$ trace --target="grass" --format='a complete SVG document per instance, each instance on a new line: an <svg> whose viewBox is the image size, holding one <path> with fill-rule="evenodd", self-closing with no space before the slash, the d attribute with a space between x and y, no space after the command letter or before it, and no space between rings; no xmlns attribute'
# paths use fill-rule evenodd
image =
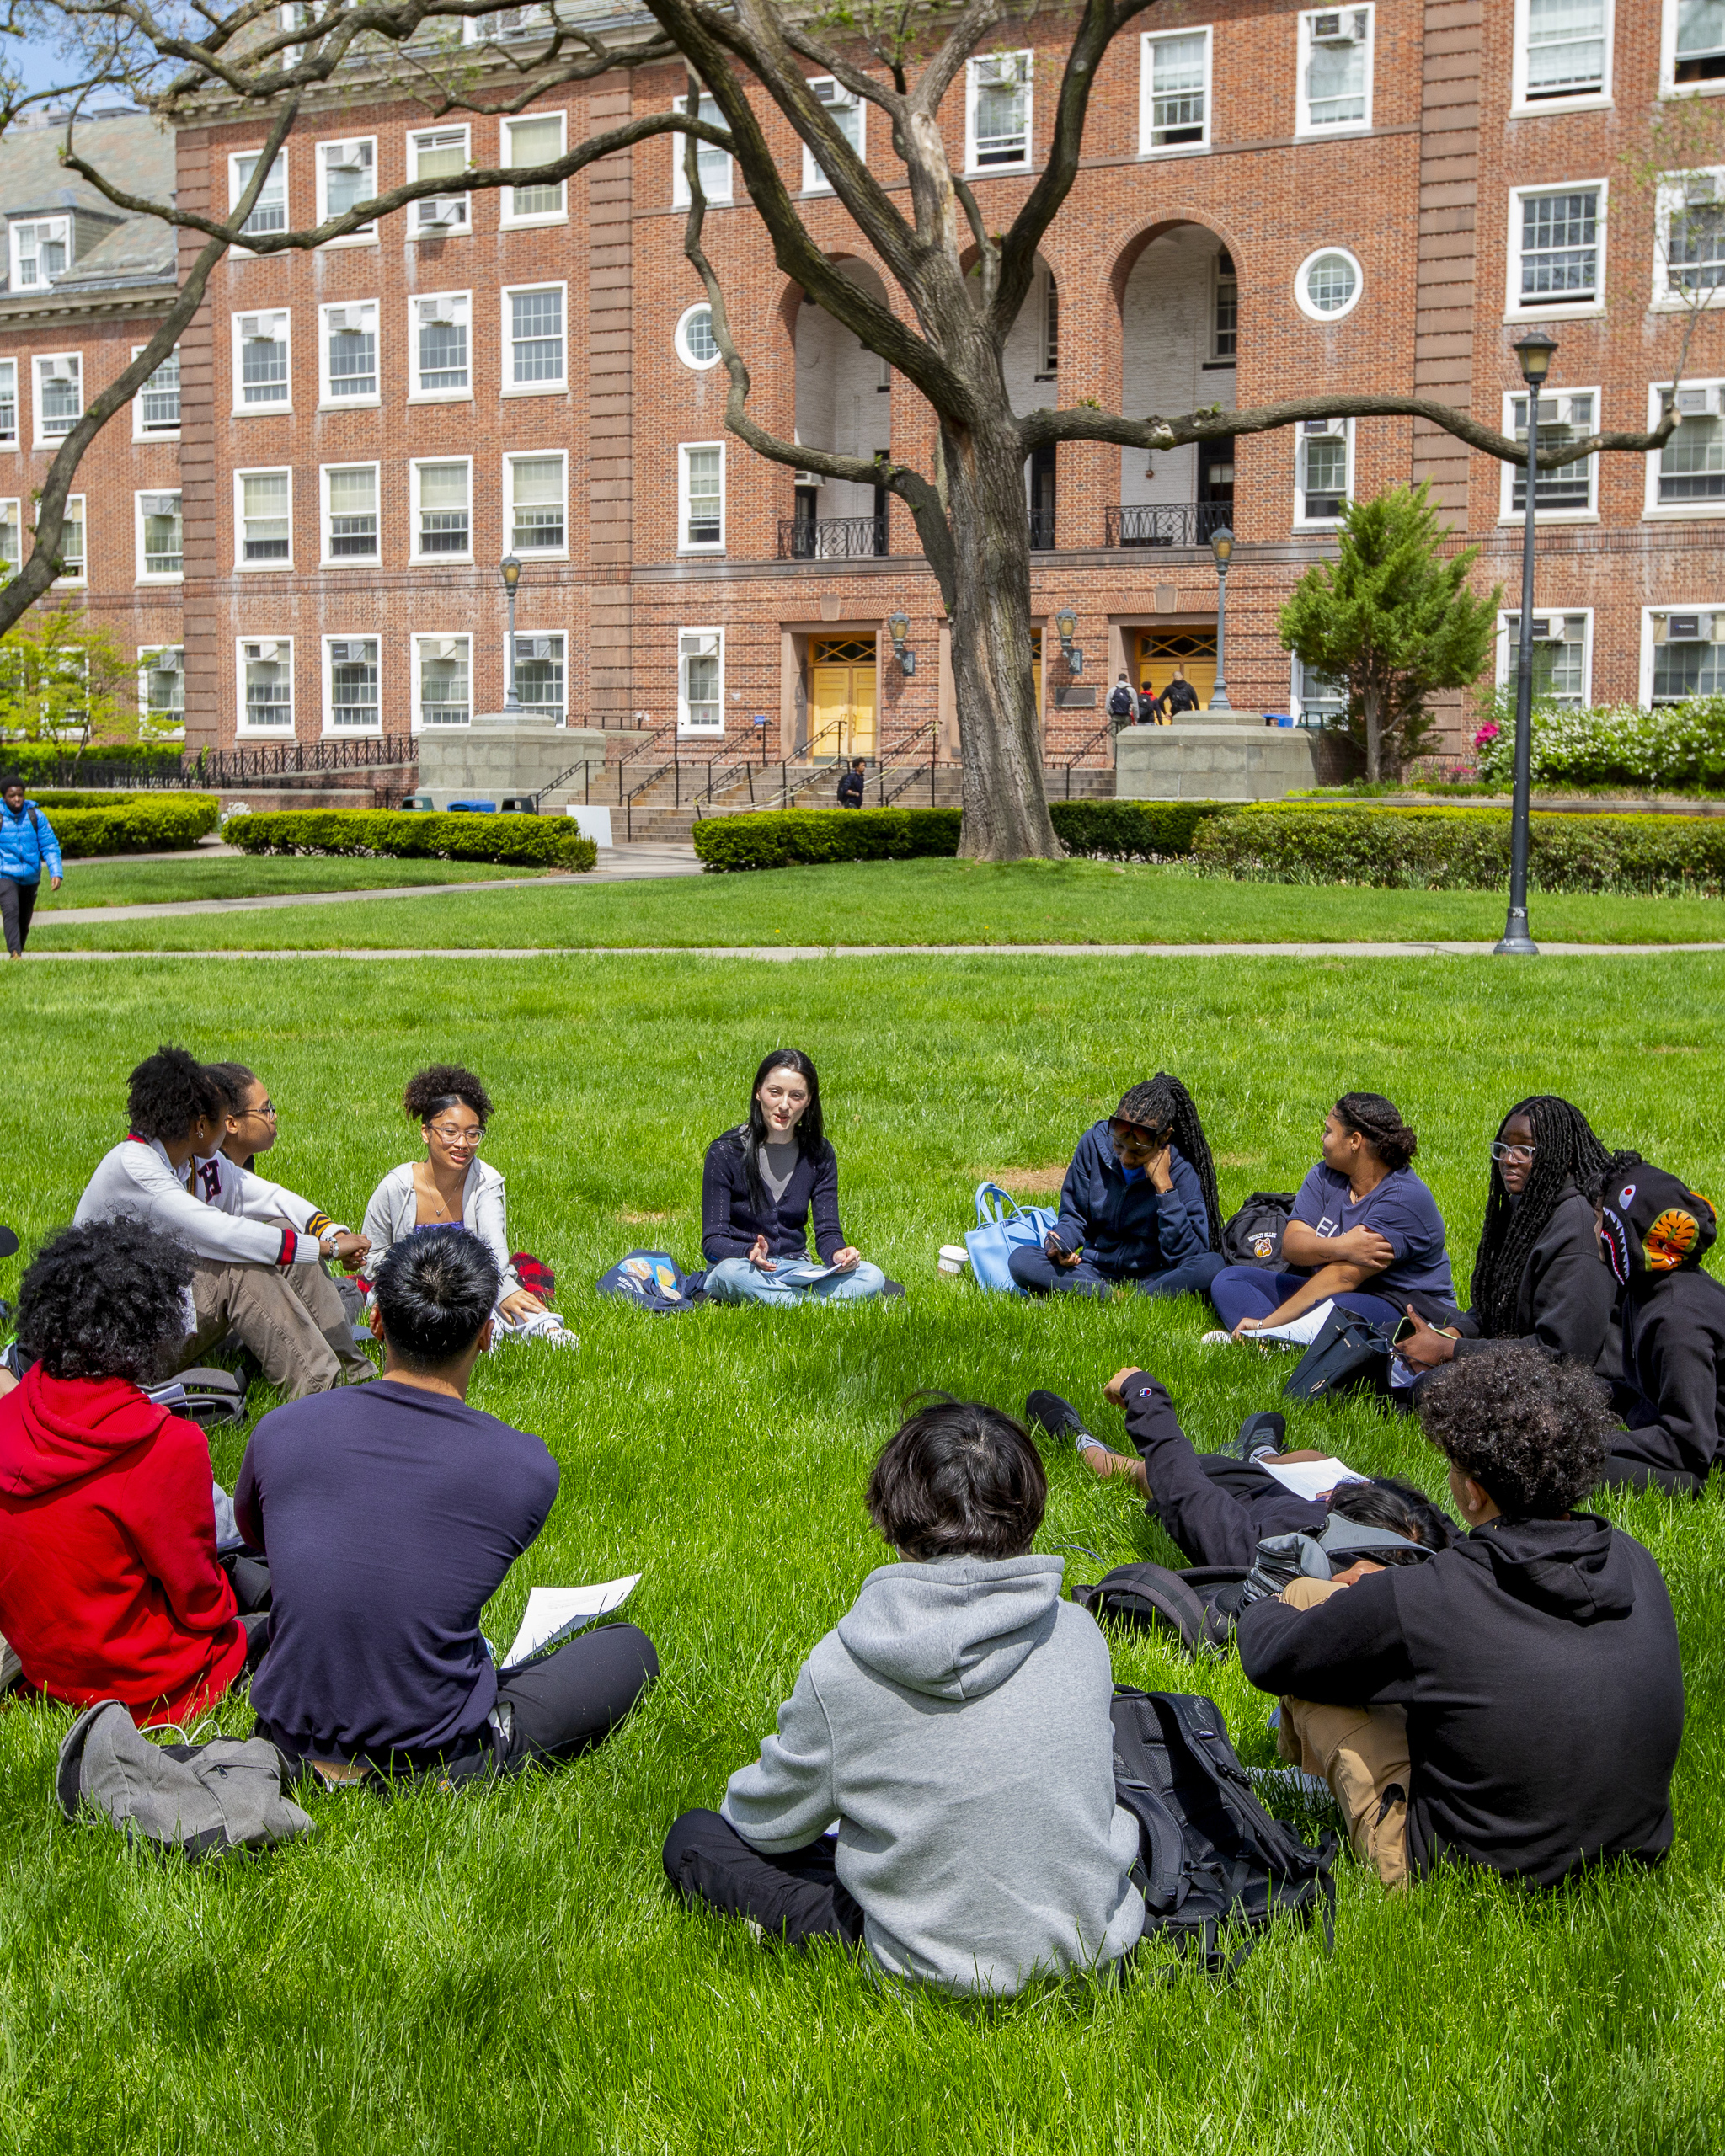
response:
<svg viewBox="0 0 1725 2156"><path fill-rule="evenodd" d="M665 1827L753 1754L804 1653L880 1556L860 1503L868 1463L909 1390L930 1383L1016 1407L1036 1384L1066 1391L1119 1431L1097 1394L1115 1367L1142 1361L1166 1377L1200 1444L1275 1401L1288 1364L1201 1349L1199 1305L1028 1305L935 1273L985 1171L1052 1189L1076 1133L1159 1063L1194 1084L1220 1158L1225 1200L1295 1183L1313 1156L1321 1112L1344 1086L1385 1089L1413 1122L1464 1278L1483 1199L1486 1142L1510 1099L1549 1087L1579 1099L1603 1133L1721 1188L1725 958L1673 956L1661 963L1556 960L1536 969L1354 969L1337 962L900 959L758 971L688 959L599 958L575 972L532 962L128 965L0 974L4 1217L30 1241L63 1220L120 1118L126 1070L163 1037L255 1065L282 1109L275 1172L348 1219L407 1146L399 1086L425 1060L470 1061L498 1099L489 1155L508 1177L514 1237L556 1265L579 1353L500 1356L480 1372L476 1403L543 1435L563 1468L559 1502L488 1615L492 1636L510 1637L530 1586L645 1573L629 1611L658 1641L663 1681L616 1740L573 1769L462 1796L316 1796L312 1841L200 1870L132 1855L106 1830L60 1822L51 1781L67 1710L13 1701L0 1715L0 2030L10 2071L0 2148L62 2152L291 2150L798 2152L1226 2153L1699 2151L1717 2147L1725 2069L1717 2007L1725 1930L1725 1526L1719 1500L1622 1499L1616 1509L1665 1566L1684 1639L1690 1713L1675 1791L1678 1846L1658 1876L1609 1876L1544 1900L1451 1877L1391 1904L1344 1861L1335 1958L1306 1933L1274 1937L1226 1987L1186 1972L1113 1996L1044 1992L991 2013L884 1992L835 1952L795 1960L667 1902L657 1858ZM589 1283L633 1245L697 1254L701 1150L738 1113L759 1053L788 1038L820 1059L851 1237L909 1287L904 1301L851 1310L700 1312L660 1322L595 1297ZM1071 1582L1167 1548L1125 1496L1051 1447L1044 1549L1065 1555ZM1195 1665L1124 1633L1114 1641L1120 1681L1214 1694L1248 1764L1270 1760L1266 1710L1231 1657ZM1418 1431L1349 1402L1292 1411L1293 1438L1443 1486ZM218 1438L217 1470L231 1481L245 1439Z"/></svg>
<svg viewBox="0 0 1725 2156"><path fill-rule="evenodd" d="M1499 894L1241 883L1198 877L1187 869L1076 861L994 865L922 859L596 885L570 878L538 888L439 898L247 913L229 920L207 915L42 926L32 948L134 950L556 947L713 945L1206 942L1493 941L1503 932L1505 903ZM1725 939L1725 908L1714 899L1535 894L1535 933L1552 941L1664 943Z"/></svg>
<svg viewBox="0 0 1725 2156"><path fill-rule="evenodd" d="M137 862L71 862L59 892L41 891L38 916L69 907L111 906L488 881L529 875L531 869L446 861L223 855Z"/></svg>

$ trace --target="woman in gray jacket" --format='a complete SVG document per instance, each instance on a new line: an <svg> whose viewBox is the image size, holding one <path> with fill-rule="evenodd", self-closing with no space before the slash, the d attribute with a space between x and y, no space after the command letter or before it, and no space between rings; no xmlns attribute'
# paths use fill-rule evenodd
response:
<svg viewBox="0 0 1725 2156"><path fill-rule="evenodd" d="M868 1511L900 1561L869 1572L850 1612L812 1651L756 1762L732 1775L719 1812L692 1811L676 1821L663 1852L667 1875L685 1897L744 1918L792 1945L824 1935L863 1945L882 1971L962 1993L1013 1994L1032 1978L1114 1962L1138 1942L1145 1906L1129 1875L1140 1849L1136 1820L1115 1802L1109 1650L1092 1618L1060 1597L1064 1561L1030 1553L1047 1496L1037 1450L1017 1422L990 1406L943 1400L913 1416L881 1451L868 1488Z"/></svg>

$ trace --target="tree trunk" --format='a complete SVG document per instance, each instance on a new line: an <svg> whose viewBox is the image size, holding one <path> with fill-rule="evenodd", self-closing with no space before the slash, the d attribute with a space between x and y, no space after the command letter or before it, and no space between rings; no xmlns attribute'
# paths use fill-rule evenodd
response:
<svg viewBox="0 0 1725 2156"><path fill-rule="evenodd" d="M1366 780L1369 784L1378 784L1381 776L1382 749L1382 694L1380 686L1375 680L1365 687L1361 699L1365 732Z"/></svg>
<svg viewBox="0 0 1725 2156"><path fill-rule="evenodd" d="M984 433L943 424L942 450L952 549L952 662L963 759L962 857L987 861L1061 857L1049 815L1043 776L1042 744L1033 675L1033 651L1030 626L1029 525L1022 441L1011 424Z"/></svg>

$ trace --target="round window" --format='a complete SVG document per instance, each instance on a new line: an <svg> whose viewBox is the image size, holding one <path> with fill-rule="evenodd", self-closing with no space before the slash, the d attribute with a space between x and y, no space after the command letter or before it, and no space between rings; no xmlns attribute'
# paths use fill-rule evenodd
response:
<svg viewBox="0 0 1725 2156"><path fill-rule="evenodd" d="M1336 321L1349 313L1357 303L1363 286L1363 275L1357 259L1345 249L1331 247L1311 256L1301 265L1295 280L1295 296L1303 312L1316 321Z"/></svg>
<svg viewBox="0 0 1725 2156"><path fill-rule="evenodd" d="M674 338L678 355L686 366L702 371L717 363L720 354L713 334L711 307L703 302L687 310L680 319Z"/></svg>

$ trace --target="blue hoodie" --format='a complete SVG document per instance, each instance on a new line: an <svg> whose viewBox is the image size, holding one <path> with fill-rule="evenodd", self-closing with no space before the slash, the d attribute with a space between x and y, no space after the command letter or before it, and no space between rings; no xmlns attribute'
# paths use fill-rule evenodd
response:
<svg viewBox="0 0 1725 2156"><path fill-rule="evenodd" d="M27 798L22 809L14 814L9 804L0 799L0 876L19 883L34 885L39 882L45 867L52 878L64 873L59 843L45 814Z"/></svg>
<svg viewBox="0 0 1725 2156"><path fill-rule="evenodd" d="M1176 1147L1169 1150L1172 1190L1159 1193L1141 1169L1129 1177L1114 1154L1106 1118L1095 1124L1081 1139L1063 1183L1056 1233L1068 1251L1081 1251L1104 1270L1130 1278L1162 1272L1211 1249L1209 1218L1198 1173Z"/></svg>

